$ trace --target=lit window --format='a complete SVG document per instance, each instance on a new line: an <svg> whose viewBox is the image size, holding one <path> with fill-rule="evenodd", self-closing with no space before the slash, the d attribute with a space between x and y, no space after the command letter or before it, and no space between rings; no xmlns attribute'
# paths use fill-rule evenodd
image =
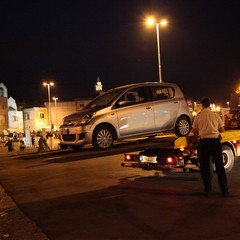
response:
<svg viewBox="0 0 240 240"><path fill-rule="evenodd" d="M43 119L44 119L44 113L40 113L40 118Z"/></svg>

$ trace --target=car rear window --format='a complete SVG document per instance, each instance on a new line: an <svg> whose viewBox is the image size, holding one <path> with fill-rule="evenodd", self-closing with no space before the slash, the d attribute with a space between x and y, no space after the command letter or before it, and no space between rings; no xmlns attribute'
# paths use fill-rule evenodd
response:
<svg viewBox="0 0 240 240"><path fill-rule="evenodd" d="M175 96L175 92L173 87L165 86L154 86L153 88L152 86L153 99L156 100L160 100L173 98Z"/></svg>

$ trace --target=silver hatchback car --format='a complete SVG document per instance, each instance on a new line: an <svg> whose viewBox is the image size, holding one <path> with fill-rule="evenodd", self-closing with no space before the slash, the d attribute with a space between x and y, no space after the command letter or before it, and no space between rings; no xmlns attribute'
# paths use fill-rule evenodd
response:
<svg viewBox="0 0 240 240"><path fill-rule="evenodd" d="M185 136L189 134L191 126L191 119L186 98L178 85L172 83L144 82L119 87L109 90L103 94L94 99L80 111L65 117L59 131L61 136L60 145L61 148L80 148L87 144L92 144L97 149L107 149L111 147L115 141L119 141L128 138L145 137L155 135L161 132L173 130L177 136Z"/></svg>

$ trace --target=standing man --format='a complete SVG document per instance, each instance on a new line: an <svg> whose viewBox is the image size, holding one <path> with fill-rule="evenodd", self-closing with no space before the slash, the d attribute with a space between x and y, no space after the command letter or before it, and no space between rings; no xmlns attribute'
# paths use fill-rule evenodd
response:
<svg viewBox="0 0 240 240"><path fill-rule="evenodd" d="M221 137L220 132L224 132L224 124L219 114L211 111L210 106L210 99L207 97L202 97L201 102L203 108L201 112L196 116L193 122L192 127L193 132L196 138L200 138L200 142L198 148L198 158L200 162L200 168L202 180L203 180L204 190L207 196L211 196L212 191L211 178L212 180L211 157L212 157L215 164L218 178L218 182L221 192L223 196L227 196L228 194L227 179L223 162L222 150L221 141Z"/></svg>

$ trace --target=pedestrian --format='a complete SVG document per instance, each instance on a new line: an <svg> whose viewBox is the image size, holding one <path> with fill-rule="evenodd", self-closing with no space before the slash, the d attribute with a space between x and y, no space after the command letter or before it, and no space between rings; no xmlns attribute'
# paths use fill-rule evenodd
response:
<svg viewBox="0 0 240 240"><path fill-rule="evenodd" d="M211 161L214 161L218 178L218 182L221 192L223 196L228 196L228 190L226 173L224 168L222 152L221 137L220 133L224 131L224 124L219 114L215 112L211 111L210 104L210 99L207 97L203 97L201 100L202 107L202 111L195 116L192 126L192 129L195 137L200 139L198 147L198 158L200 163L200 167L201 175L203 182L204 190L207 196L211 196L212 192L212 182L211 184L212 176L212 165Z"/></svg>
<svg viewBox="0 0 240 240"><path fill-rule="evenodd" d="M38 148L38 152L44 151L45 149L50 150L50 148L47 143L45 137L44 139L42 135L41 135L38 142L39 147Z"/></svg>
<svg viewBox="0 0 240 240"><path fill-rule="evenodd" d="M35 145L35 136L33 136L31 137L32 147L36 146Z"/></svg>
<svg viewBox="0 0 240 240"><path fill-rule="evenodd" d="M8 151L13 151L13 145L11 140L9 138L5 145L8 147Z"/></svg>
<svg viewBox="0 0 240 240"><path fill-rule="evenodd" d="M20 140L20 151L23 151L25 148L26 147L24 141L22 140Z"/></svg>

